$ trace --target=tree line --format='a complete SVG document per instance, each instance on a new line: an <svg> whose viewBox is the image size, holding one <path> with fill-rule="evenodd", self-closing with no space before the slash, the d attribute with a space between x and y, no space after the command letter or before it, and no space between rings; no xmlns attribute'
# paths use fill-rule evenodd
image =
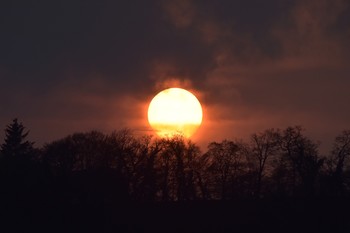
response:
<svg viewBox="0 0 350 233"><path fill-rule="evenodd" d="M350 193L350 130L343 131L335 138L332 149L328 155L321 155L318 150L319 144L306 136L302 127L294 126L283 129L270 129L252 134L248 140L224 140L220 142L211 142L203 153L195 143L178 135L172 138L160 138L149 136L134 136L131 130L124 129L107 134L96 131L81 133L75 133L37 148L34 143L27 140L28 132L23 125L15 119L5 128L5 138L0 150L0 179L3 195L11 196L15 193L20 200L21 193L33 193L33 197L41 192L41 198L56 197L62 201L94 202L107 202L112 203L117 200L154 201L219 200L227 200L247 198L314 197L348 197Z"/></svg>

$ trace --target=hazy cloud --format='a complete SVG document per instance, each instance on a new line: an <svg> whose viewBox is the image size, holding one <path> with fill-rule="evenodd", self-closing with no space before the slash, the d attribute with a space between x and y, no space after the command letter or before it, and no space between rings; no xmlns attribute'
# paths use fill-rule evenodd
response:
<svg viewBox="0 0 350 233"><path fill-rule="evenodd" d="M347 0L269 0L265 1L253 0L188 1L184 0L166 1L157 0L147 1L73 1L8 2L0 9L2 34L0 41L0 98L1 107L0 124L4 126L14 117L19 117L32 131L31 135L38 143L64 136L70 132L94 129L109 131L123 127L129 127L139 132L149 132L146 116L147 105L154 95L163 89L174 85L189 89L197 95L204 107L204 123L193 139L204 145L212 140L234 137L246 137L252 133L270 127L284 127L288 125L302 124L314 138L323 141L326 146L341 129L350 128L348 102L350 94L346 87L350 86L349 75L350 6Z"/></svg>

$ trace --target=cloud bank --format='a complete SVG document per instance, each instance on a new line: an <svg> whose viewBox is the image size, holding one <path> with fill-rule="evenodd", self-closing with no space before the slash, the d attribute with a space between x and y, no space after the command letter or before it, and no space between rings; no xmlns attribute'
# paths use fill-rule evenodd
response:
<svg viewBox="0 0 350 233"><path fill-rule="evenodd" d="M94 129L108 132L123 127L128 127L141 134L150 130L147 121L147 105L154 95L164 88L174 85L189 89L197 95L204 107L204 123L193 140L204 146L210 141L239 137L248 137L251 133L272 127L282 128L291 125L302 125L313 138L321 141L324 149L328 149L337 132L350 127L350 111L348 107L350 79L349 57L350 23L350 3L344 0L250 1L237 0L203 1L180 0L168 1L76 1L49 1L7 3L1 10L3 35L0 39L0 103L1 109L0 122L4 127L14 117L19 117L31 130L31 137L40 144L64 136L69 133Z"/></svg>

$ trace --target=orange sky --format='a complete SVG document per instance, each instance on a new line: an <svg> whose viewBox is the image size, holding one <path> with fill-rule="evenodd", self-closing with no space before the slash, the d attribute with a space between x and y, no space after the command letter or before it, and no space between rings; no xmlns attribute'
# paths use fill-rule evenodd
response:
<svg viewBox="0 0 350 233"><path fill-rule="evenodd" d="M203 125L192 139L204 147L209 141L238 138L246 138L252 133L269 128L283 128L293 125L302 125L310 137L321 142L321 150L327 151L336 135L345 129L350 129L349 87L350 35L350 3L345 0L307 0L285 1L276 0L256 1L233 0L203 1L179 0L169 1L153 0L134 3L102 1L94 2L77 0L69 1L31 3L24 1L14 4L6 3L0 10L3 20L0 25L3 30L0 44L0 125L4 128L16 116L30 131L30 138L40 145L78 131L99 130L107 133L127 126L137 134L150 133L147 118L147 106L155 94L165 88L175 86L188 89L198 97L204 109Z"/></svg>

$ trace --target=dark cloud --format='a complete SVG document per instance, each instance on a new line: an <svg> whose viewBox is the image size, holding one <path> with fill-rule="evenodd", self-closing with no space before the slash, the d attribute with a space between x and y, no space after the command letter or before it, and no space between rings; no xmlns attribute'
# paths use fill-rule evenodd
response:
<svg viewBox="0 0 350 233"><path fill-rule="evenodd" d="M300 124L307 128L313 138L322 141L326 148L338 131L350 127L348 102L350 98L349 85L349 73L350 8L347 0L288 0L246 1L242 0L198 1L185 0L163 1L159 0L145 1L8 1L0 6L0 26L2 30L0 40L0 123L4 126L14 117L19 117L31 130L31 136L41 144L75 131L95 129L106 131L127 127L143 132L148 130L146 115L147 104L155 93L166 87L173 85L185 87L195 92L204 105L204 123L194 139L203 144L209 141L235 137L246 137L252 133L266 128Z"/></svg>

